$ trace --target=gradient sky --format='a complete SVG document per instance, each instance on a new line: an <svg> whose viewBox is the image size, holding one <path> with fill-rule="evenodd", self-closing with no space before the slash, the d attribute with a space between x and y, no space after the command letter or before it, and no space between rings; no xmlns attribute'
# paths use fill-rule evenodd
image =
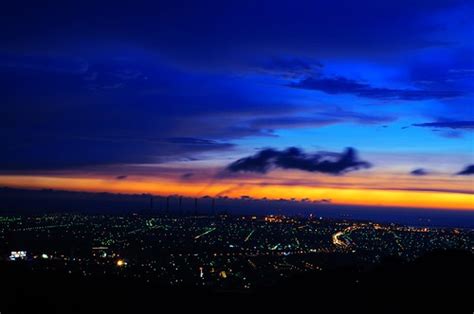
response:
<svg viewBox="0 0 474 314"><path fill-rule="evenodd" d="M239 1L109 1L41 4L35 1L26 4L13 1L2 6L0 41L0 186L139 193L265 197L269 198L330 199L334 204L419 207L474 210L474 165L474 116L474 5L472 1L378 1ZM352 147L357 155L348 155L347 147Z"/></svg>

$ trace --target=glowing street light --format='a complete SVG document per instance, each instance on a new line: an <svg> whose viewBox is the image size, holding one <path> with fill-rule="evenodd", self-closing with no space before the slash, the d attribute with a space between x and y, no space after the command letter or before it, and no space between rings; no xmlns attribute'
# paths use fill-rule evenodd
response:
<svg viewBox="0 0 474 314"><path fill-rule="evenodd" d="M126 265L127 263L122 259L120 259L116 261L116 265L119 267L127 266Z"/></svg>

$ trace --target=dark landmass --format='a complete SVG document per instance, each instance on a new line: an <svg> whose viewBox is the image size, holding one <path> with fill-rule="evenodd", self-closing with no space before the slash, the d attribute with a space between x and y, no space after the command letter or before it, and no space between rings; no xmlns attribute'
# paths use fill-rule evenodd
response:
<svg viewBox="0 0 474 314"><path fill-rule="evenodd" d="M88 278L48 271L32 272L26 264L0 263L1 297L0 310L5 313L151 313L164 311L166 306L172 306L173 310L187 308L192 311L220 305L236 309L244 305L238 301L252 301L271 309L283 306L294 308L311 306L315 309L327 308L326 313L350 308L354 310L363 304L364 309L377 309L377 313L388 313L397 310L405 313L419 306L425 310L443 305L451 305L451 313L470 311L474 306L470 288L474 279L473 275L474 255L464 251L434 251L408 263L395 258L388 258L369 270L363 271L353 268L344 268L321 272L307 273L282 280L272 288L267 288L247 293L228 291L213 291L209 289L192 287L172 288L111 276Z"/></svg>

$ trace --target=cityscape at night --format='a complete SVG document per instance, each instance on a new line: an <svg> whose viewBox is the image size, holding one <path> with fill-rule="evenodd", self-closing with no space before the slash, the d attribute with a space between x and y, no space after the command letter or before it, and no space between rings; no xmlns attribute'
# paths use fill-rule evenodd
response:
<svg viewBox="0 0 474 314"><path fill-rule="evenodd" d="M26 263L33 269L76 274L85 277L107 275L129 277L148 282L153 281L172 286L200 286L208 287L215 291L250 290L273 285L284 278L296 273L320 271L350 265L374 265L389 256L395 256L405 261L411 261L431 251L454 249L474 252L474 231L449 228L408 227L399 225L326 219L321 217L297 218L276 215L263 216L148 216L132 215L120 216L108 215L48 214L25 217L3 216L0 220L1 255L3 261Z"/></svg>
<svg viewBox="0 0 474 314"><path fill-rule="evenodd" d="M300 296L317 292L320 297L342 285L346 286L347 293L362 296L381 284L372 282L372 275L384 280L383 285L392 285L398 289L400 285L424 285L428 282L439 283L447 269L472 270L474 247L474 229L465 228L414 226L361 220L328 218L312 214L307 216L274 214L264 215L236 215L217 210L206 213L173 212L169 211L159 213L146 210L139 213L109 214L50 213L0 216L0 272L4 278L2 296L12 297L21 290L23 303L13 305L18 312L49 311L65 312L103 310L104 302L90 304L91 300L78 301L70 296L79 293L84 297L83 288L91 290L89 298L101 296L107 299L120 292L114 291L113 284L126 291L118 302L105 302L105 308L132 311L142 311L153 306L152 298L139 299L148 294L200 297L245 296L270 297L294 295L292 289ZM62 301L51 304L51 296L41 294L43 289L67 291L65 296L58 292ZM416 278L427 266L429 278L414 280L405 276L404 271ZM455 282L472 282L472 272L467 272L465 279L451 278ZM428 262L421 268L409 269L428 256ZM32 303L25 294L37 295L43 301ZM295 278L312 277L310 285ZM131 298L130 286L139 291L137 296ZM393 280L392 275L401 275L403 279ZM91 288L99 282L101 288ZM408 269L400 272L400 266ZM25 279L31 287L25 287ZM446 256L454 258L452 262Z"/></svg>
<svg viewBox="0 0 474 314"><path fill-rule="evenodd" d="M3 2L0 11L0 272L0 314L141 313L192 311L218 306L220 311L258 311L242 299L262 304L267 314L287 306L293 311L358 313L358 307L380 313L407 313L419 306L422 314L445 307L447 313L473 313L474 253L474 6L473 0L164 0L28 1Z"/></svg>

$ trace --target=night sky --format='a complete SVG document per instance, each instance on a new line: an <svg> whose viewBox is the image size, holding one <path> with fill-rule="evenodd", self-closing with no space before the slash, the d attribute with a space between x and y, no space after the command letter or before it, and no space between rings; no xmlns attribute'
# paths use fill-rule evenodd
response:
<svg viewBox="0 0 474 314"><path fill-rule="evenodd" d="M10 1L2 5L0 20L0 186L128 193L179 194L192 197L213 196L323 200L339 205L392 206L474 210L474 17L474 3L470 1L416 1L412 0L382 1L220 1L88 1L31 2Z"/></svg>

